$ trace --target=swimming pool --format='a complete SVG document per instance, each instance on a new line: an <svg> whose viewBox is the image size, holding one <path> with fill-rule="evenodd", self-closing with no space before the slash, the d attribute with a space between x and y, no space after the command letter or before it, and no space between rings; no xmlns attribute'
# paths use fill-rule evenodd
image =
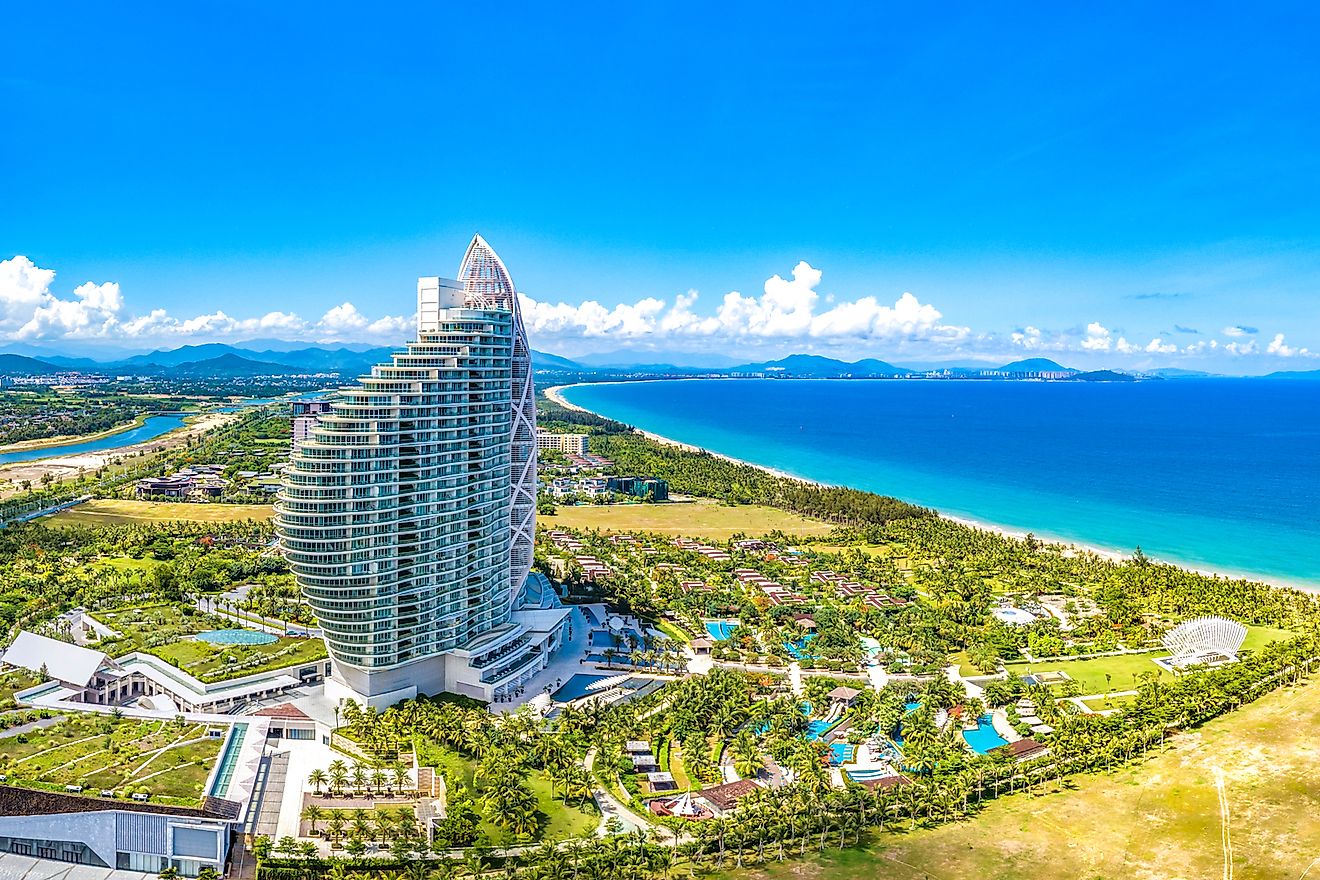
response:
<svg viewBox="0 0 1320 880"><path fill-rule="evenodd" d="M992 749L1008 744L994 729L990 714L978 717L978 727L973 730L964 730L962 734L964 739L973 750L980 754L986 754Z"/></svg>
<svg viewBox="0 0 1320 880"><path fill-rule="evenodd" d="M573 675L558 689L551 695L554 700L560 702L568 702L588 695L590 686L614 676L579 673Z"/></svg>
<svg viewBox="0 0 1320 880"><path fill-rule="evenodd" d="M806 732L807 739L812 740L817 740L823 737L826 732L833 726L832 722L817 719L809 721Z"/></svg>
<svg viewBox="0 0 1320 880"><path fill-rule="evenodd" d="M874 768L876 769L856 770L849 770L845 771L852 780L859 782L863 782L892 777L896 775L893 770L886 768Z"/></svg>
<svg viewBox="0 0 1320 880"><path fill-rule="evenodd" d="M855 759L856 751L856 746L845 742L836 742L831 744L830 749L829 761L831 765L837 766L851 762Z"/></svg>
<svg viewBox="0 0 1320 880"><path fill-rule="evenodd" d="M808 634L801 639L795 642L789 641L784 642L785 649L790 655L796 659L803 659L806 657L811 656L808 650L808 644L814 638L814 634Z"/></svg>
<svg viewBox="0 0 1320 880"><path fill-rule="evenodd" d="M739 622L735 620L706 620L705 625L706 629L712 638L718 641L730 639L734 631L738 626Z"/></svg>
<svg viewBox="0 0 1320 880"><path fill-rule="evenodd" d="M196 635L197 639L214 645L267 645L277 641L277 636L267 633L246 629L233 628L203 632Z"/></svg>

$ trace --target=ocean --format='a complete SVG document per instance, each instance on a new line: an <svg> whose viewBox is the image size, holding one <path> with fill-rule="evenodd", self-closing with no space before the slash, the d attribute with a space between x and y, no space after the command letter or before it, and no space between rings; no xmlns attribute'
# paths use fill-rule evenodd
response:
<svg viewBox="0 0 1320 880"><path fill-rule="evenodd" d="M1202 569L1320 590L1320 381L1213 379L1115 383L928 380L757 380L747 379L602 383L565 388L562 396L571 403L659 435L802 477L891 495L956 516L1053 539L1130 554L1138 545L1148 556Z"/></svg>

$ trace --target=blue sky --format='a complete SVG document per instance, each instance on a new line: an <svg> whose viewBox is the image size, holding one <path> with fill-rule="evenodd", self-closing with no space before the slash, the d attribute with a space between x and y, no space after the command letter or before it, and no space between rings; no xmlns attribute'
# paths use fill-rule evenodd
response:
<svg viewBox="0 0 1320 880"><path fill-rule="evenodd" d="M452 274L471 232L481 231L500 252L523 292L536 347L572 355L623 348L765 357L797 350L914 362L1047 355L1075 365L1180 366L1242 372L1320 368L1320 79L1315 6L1113 4L1081 12L1050 3L1006 13L976 5L848 10L797 4L429 4L410 7L231 3L131 7L22 5L6 14L10 36L1 60L0 338L64 349L171 347L185 342L274 338L379 342L406 336L418 274Z"/></svg>

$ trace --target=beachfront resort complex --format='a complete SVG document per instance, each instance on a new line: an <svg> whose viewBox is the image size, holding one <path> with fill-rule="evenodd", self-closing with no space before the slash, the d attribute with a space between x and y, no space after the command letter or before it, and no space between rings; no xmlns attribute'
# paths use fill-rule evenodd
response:
<svg viewBox="0 0 1320 880"><path fill-rule="evenodd" d="M454 278L418 279L416 336L354 383L321 395L264 403L191 457L217 471L248 469L257 451L280 480L276 505L226 519L223 495L121 500L140 516L169 507L180 521L98 524L92 502L18 529L10 566L31 590L49 582L51 559L77 573L77 593L30 613L0 658L0 858L20 873L46 877L53 861L75 866L68 880L143 880L155 875L252 877L254 866L300 872L343 857L363 872L439 860L539 866L568 841L626 840L652 856L720 867L733 846L802 853L826 839L859 843L862 830L970 818L1001 794L1059 787L1067 776L1156 758L1172 737L1301 677L1314 665L1315 605L1291 592L976 531L897 500L799 482L731 461L663 447L621 425L537 398L516 288L493 249L474 237ZM762 820L771 813L791 818L769 838ZM610 870L607 843L594 873Z"/></svg>

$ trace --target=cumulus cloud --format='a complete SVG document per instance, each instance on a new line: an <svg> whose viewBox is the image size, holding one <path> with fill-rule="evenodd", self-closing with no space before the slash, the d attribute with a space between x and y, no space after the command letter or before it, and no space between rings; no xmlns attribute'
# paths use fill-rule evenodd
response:
<svg viewBox="0 0 1320 880"><path fill-rule="evenodd" d="M819 340L830 342L881 340L897 342L911 341L954 342L968 337L971 329L946 323L939 309L906 292L890 305L873 296L841 301L820 295L817 290L824 273L802 260L786 278L776 274L765 282L760 296L746 295L734 290L724 295L711 316L697 313L698 292L691 290L675 297L672 303L652 297L607 308L592 299L579 304L541 302L525 296L521 298L525 322L532 335L598 337L625 339L664 337L698 339L715 336L726 339L764 341Z"/></svg>
<svg viewBox="0 0 1320 880"><path fill-rule="evenodd" d="M73 289L71 298L62 298L51 290L56 271L38 267L24 255L0 261L0 338L28 341L67 339L130 340L153 341L272 337L288 339L315 339L323 341L397 338L400 333L412 327L412 318L404 316L369 319L347 302L329 311L314 325L291 312L273 311L257 317L239 318L222 311L182 318L156 308L143 315L128 314L118 282L86 282Z"/></svg>
<svg viewBox="0 0 1320 880"><path fill-rule="evenodd" d="M1112 342L1109 330L1098 322L1092 322L1086 326L1085 337L1079 342L1082 349L1088 351L1107 351L1111 350Z"/></svg>
<svg viewBox="0 0 1320 880"><path fill-rule="evenodd" d="M1317 356L1304 347L1295 347L1285 344L1285 335L1278 332L1267 346L1266 353L1282 357L1301 357L1308 358Z"/></svg>

